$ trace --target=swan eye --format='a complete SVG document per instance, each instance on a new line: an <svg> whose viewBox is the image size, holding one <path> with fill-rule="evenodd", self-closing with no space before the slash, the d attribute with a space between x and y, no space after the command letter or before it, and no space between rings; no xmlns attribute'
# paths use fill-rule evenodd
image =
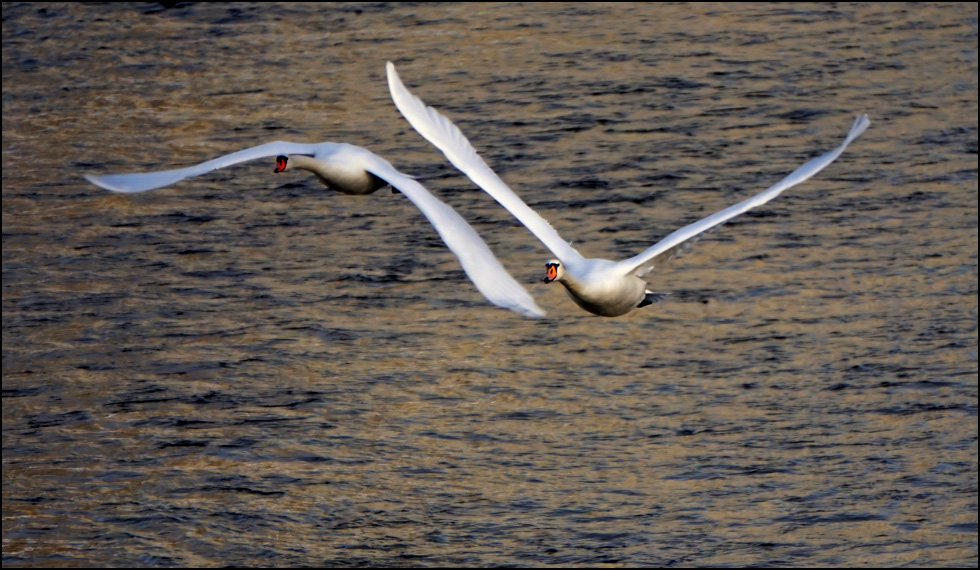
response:
<svg viewBox="0 0 980 570"><path fill-rule="evenodd" d="M287 161L288 160L286 156L278 156L276 159L276 167L275 172L281 172L286 169Z"/></svg>

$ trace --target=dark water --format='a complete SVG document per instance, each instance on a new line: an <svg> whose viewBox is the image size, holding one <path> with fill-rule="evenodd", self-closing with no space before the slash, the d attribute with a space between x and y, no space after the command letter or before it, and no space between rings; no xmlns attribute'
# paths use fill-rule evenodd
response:
<svg viewBox="0 0 980 570"><path fill-rule="evenodd" d="M3 3L3 566L387 565L392 566L977 566L977 10L974 4L575 5L487 4L40 4ZM389 100L383 71L386 60L395 61L408 87L453 118L503 177L585 254L618 258L634 254L675 229L767 187L799 164L839 143L857 113L869 113L873 125L833 166L759 210L735 220L648 277L670 299L615 320L590 316L538 279L550 254L408 126ZM419 179L464 215L550 315L531 321L485 303L423 217L400 195L341 196L297 172L274 176L272 160L246 164L146 194L113 195L86 183L80 175L179 167L279 138L298 142L343 141L365 146Z"/></svg>

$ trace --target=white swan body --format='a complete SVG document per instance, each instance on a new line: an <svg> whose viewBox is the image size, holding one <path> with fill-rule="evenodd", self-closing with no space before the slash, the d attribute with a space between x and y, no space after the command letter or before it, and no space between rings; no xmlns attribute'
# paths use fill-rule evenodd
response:
<svg viewBox="0 0 980 570"><path fill-rule="evenodd" d="M412 126L447 157L449 161L514 215L558 258L547 263L546 282L558 281L564 285L569 296L583 309L597 315L611 317L619 316L662 299L665 294L649 291L642 277L661 261L669 258L679 247L736 216L771 200L785 190L805 181L836 160L848 145L869 127L870 123L867 115L858 116L843 143L835 149L809 161L772 187L750 198L678 230L636 256L617 262L596 258L585 258L557 233L548 222L526 205L485 163L462 132L447 118L406 89L392 63L388 62L386 68L390 91L395 105Z"/></svg>
<svg viewBox="0 0 980 570"><path fill-rule="evenodd" d="M492 303L529 317L545 316L524 287L514 280L471 226L452 208L439 200L413 178L396 170L389 162L364 148L349 144L328 142L309 144L276 141L249 148L190 167L157 172L121 174L101 176L85 175L87 180L107 190L126 193L141 192L169 185L183 179L254 159L277 156L275 172L299 168L312 172L327 186L346 194L367 194L389 184L413 202L432 224L442 239L459 260L465 272L481 293Z"/></svg>

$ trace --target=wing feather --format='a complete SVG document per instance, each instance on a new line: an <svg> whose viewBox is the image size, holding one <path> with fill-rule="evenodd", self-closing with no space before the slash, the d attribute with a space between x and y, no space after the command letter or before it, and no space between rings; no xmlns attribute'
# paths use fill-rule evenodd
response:
<svg viewBox="0 0 980 570"><path fill-rule="evenodd" d="M535 235L557 258L567 265L580 261L582 257L568 242L561 238L550 224L521 200L486 164L460 130L447 118L406 89L392 63L388 62L386 66L390 91L395 105L416 131L443 152L449 161L509 211Z"/></svg>
<svg viewBox="0 0 980 570"><path fill-rule="evenodd" d="M200 175L239 163L272 156L296 154L313 154L319 145L276 141L245 149L190 167L155 172L115 174L102 176L84 175L88 181L107 190L124 193L134 193L147 191L170 185L186 178Z"/></svg>
<svg viewBox="0 0 980 570"><path fill-rule="evenodd" d="M697 238L702 234L716 228L727 221L751 209L759 206L773 199L783 191L807 180L825 168L839 157L850 143L864 132L871 125L867 115L857 117L849 133L843 143L835 149L809 161L794 171L779 182L766 190L744 201L729 207L703 219L675 231L653 246L633 257L618 263L624 274L634 274L642 276L651 270L655 264L684 246L686 242Z"/></svg>
<svg viewBox="0 0 980 570"><path fill-rule="evenodd" d="M455 254L467 275L481 293L494 304L511 310L528 317L542 317L546 314L535 302L527 290L509 274L476 231L451 207L439 200L413 178L398 171L386 161L366 150L362 166L371 173L386 181L412 201L433 226L449 249Z"/></svg>

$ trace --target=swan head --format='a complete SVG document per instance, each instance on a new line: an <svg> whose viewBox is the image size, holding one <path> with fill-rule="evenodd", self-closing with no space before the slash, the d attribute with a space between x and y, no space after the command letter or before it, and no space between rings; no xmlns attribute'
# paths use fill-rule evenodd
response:
<svg viewBox="0 0 980 570"><path fill-rule="evenodd" d="M274 172L279 173L283 172L292 168L293 162L289 160L288 156L282 155L276 156L276 166Z"/></svg>
<svg viewBox="0 0 980 570"><path fill-rule="evenodd" d="M546 263L546 274L542 281L545 283L550 283L556 280L560 280L564 277L565 273L564 267L562 265L558 260L552 260Z"/></svg>

